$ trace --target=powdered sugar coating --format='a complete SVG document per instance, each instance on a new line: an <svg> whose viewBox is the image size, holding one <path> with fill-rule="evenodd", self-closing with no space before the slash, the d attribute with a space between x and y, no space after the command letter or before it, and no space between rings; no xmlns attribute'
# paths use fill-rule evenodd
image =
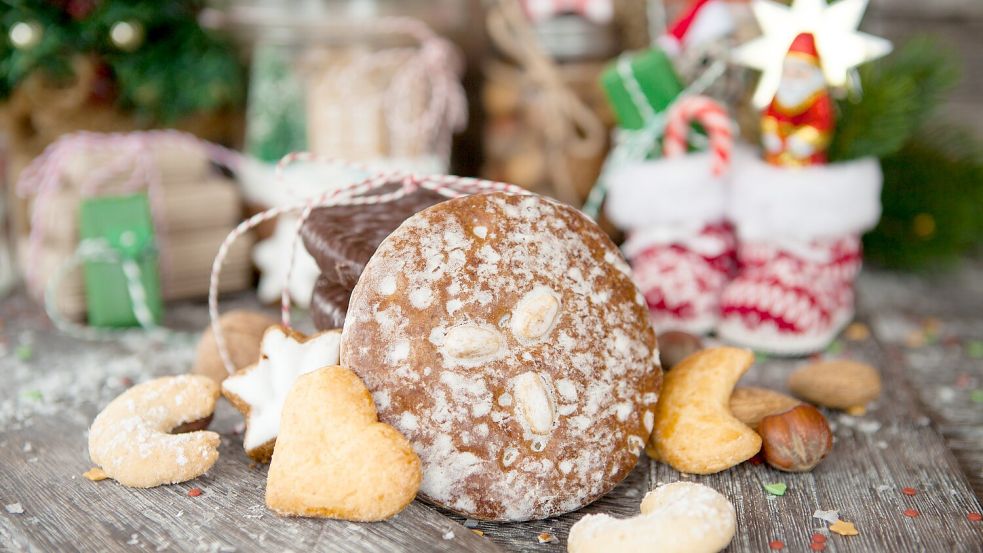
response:
<svg viewBox="0 0 983 553"><path fill-rule="evenodd" d="M89 453L93 462L101 467L108 476L127 486L144 488L190 480L206 472L218 458L219 437L217 433L202 430L179 434L168 434L175 427L211 417L219 394L218 386L208 377L197 375L181 375L156 379L132 387L110 402L94 420L89 432Z"/></svg>
<svg viewBox="0 0 983 553"><path fill-rule="evenodd" d="M342 363L359 373L378 401L384 391L385 403L377 405L381 419L407 435L425 465L421 494L434 502L474 518L508 520L544 518L579 508L611 489L630 472L648 435L643 417L654 409L661 379L654 333L618 250L594 223L573 209L540 197L497 193L458 198L413 215L381 244L354 290L342 338ZM408 355L398 360L387 354L394 344L410 344ZM397 284L390 295L388 283L394 276ZM431 302L415 301L427 294Z"/></svg>
<svg viewBox="0 0 983 553"><path fill-rule="evenodd" d="M710 487L694 482L676 482L660 486L646 494L640 505L640 515L627 519L617 519L603 513L585 515L571 528L568 539L568 552L573 553L634 553L640 551L657 551L661 553L708 553L720 551L727 547L736 531L736 511L728 499Z"/></svg>

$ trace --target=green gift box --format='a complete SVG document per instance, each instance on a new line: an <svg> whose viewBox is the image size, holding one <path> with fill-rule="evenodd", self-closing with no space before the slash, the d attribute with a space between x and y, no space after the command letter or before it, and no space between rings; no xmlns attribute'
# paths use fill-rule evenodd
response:
<svg viewBox="0 0 983 553"><path fill-rule="evenodd" d="M156 250L153 222L146 193L124 196L108 196L88 198L81 201L79 219L81 241L95 245L108 255L95 255L84 260L83 271L89 325L101 327L123 327L139 325L129 283L123 268L123 261L132 261L138 268L146 307L154 323L161 321L162 305L158 257Z"/></svg>
<svg viewBox="0 0 983 553"><path fill-rule="evenodd" d="M644 127L645 119L637 104L643 98L655 113L663 111L683 90L683 86L670 60L663 51L656 47L645 51L632 54L626 54L618 58L604 70L601 76L601 84L617 118L620 128L635 130Z"/></svg>

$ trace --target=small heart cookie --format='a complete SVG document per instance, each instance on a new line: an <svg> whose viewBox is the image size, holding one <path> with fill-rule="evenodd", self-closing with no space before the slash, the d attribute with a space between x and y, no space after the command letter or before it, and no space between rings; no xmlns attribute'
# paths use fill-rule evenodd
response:
<svg viewBox="0 0 983 553"><path fill-rule="evenodd" d="M363 382L350 370L337 365L319 369L299 377L286 398L267 481L266 502L268 507L279 514L334 518L353 521L379 521L395 515L414 499L422 479L421 462L408 441L391 426L378 422L376 407Z"/></svg>
<svg viewBox="0 0 983 553"><path fill-rule="evenodd" d="M568 539L568 553L631 553L645 551L657 551L661 553L715 553L727 547L734 535L736 528L736 515L734 507L726 497L709 487L694 482L677 482L661 486L645 495L640 507L640 515L627 519L617 519L605 514L586 515L571 528Z"/></svg>

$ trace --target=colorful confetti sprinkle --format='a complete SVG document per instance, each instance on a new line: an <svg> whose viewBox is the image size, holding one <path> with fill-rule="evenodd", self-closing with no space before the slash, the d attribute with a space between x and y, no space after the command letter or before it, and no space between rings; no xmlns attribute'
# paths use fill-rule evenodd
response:
<svg viewBox="0 0 983 553"><path fill-rule="evenodd" d="M983 340L973 340L968 343L966 347L967 355L972 358L976 359L983 358Z"/></svg>
<svg viewBox="0 0 983 553"><path fill-rule="evenodd" d="M915 488L911 487L905 487L901 489L901 491L904 495L910 496L914 496L917 494L917 490Z"/></svg>
<svg viewBox="0 0 983 553"><path fill-rule="evenodd" d="M43 400L43 394L38 390L30 390L22 393L22 398L33 401L37 401L39 402Z"/></svg>
<svg viewBox="0 0 983 553"><path fill-rule="evenodd" d="M912 518L918 517L920 514L918 510L911 508L906 509L902 512L906 516Z"/></svg>
<svg viewBox="0 0 983 553"><path fill-rule="evenodd" d="M920 330L914 330L907 335L905 339L905 345L910 348L919 348L923 346L926 342L926 338L924 332Z"/></svg>
<svg viewBox="0 0 983 553"><path fill-rule="evenodd" d="M818 533L814 533L811 537L811 542L816 543L825 543L827 540L826 536L822 534L817 532Z"/></svg>
<svg viewBox="0 0 983 553"><path fill-rule="evenodd" d="M826 542L811 542L810 544L810 548L814 551L824 551L826 546Z"/></svg>
<svg viewBox="0 0 983 553"><path fill-rule="evenodd" d="M848 326L845 332L845 336L848 340L855 341L862 341L867 339L870 335L869 327L862 323L858 322L854 322Z"/></svg>
<svg viewBox="0 0 983 553"><path fill-rule="evenodd" d="M471 532L478 536L484 536L484 532L478 529L471 529Z"/></svg>
<svg viewBox="0 0 983 553"><path fill-rule="evenodd" d="M99 467L94 467L89 470L83 473L84 477L91 481L99 481L107 479L108 475Z"/></svg>
<svg viewBox="0 0 983 553"><path fill-rule="evenodd" d="M866 406L861 405L859 406L853 406L846 409L847 414L856 417L864 416L867 411Z"/></svg>
<svg viewBox="0 0 983 553"><path fill-rule="evenodd" d="M967 519L972 522L978 522L983 521L983 514L975 512L971 512L967 514Z"/></svg>
<svg viewBox="0 0 983 553"><path fill-rule="evenodd" d="M983 389L974 389L970 394L970 398L973 402L978 403L983 403Z"/></svg>
<svg viewBox="0 0 983 553"><path fill-rule="evenodd" d="M193 487L195 488L191 488L188 492L188 496L193 497L197 497L201 495L202 495L203 491L202 489L198 487Z"/></svg>
<svg viewBox="0 0 983 553"><path fill-rule="evenodd" d="M956 378L955 383L955 387L959 389L965 389L972 385L973 379L969 374L963 373Z"/></svg>
<svg viewBox="0 0 983 553"><path fill-rule="evenodd" d="M33 355L33 350L29 344L19 344L15 350L15 354L19 360L24 361L30 360Z"/></svg>
<svg viewBox="0 0 983 553"><path fill-rule="evenodd" d="M840 341L836 340L831 343L826 349L826 353L830 355L837 355L842 352L843 346Z"/></svg>
<svg viewBox="0 0 983 553"><path fill-rule="evenodd" d="M764 489L770 494L776 496L783 496L787 490L787 484L779 482L777 483L773 483L763 484Z"/></svg>
<svg viewBox="0 0 983 553"><path fill-rule="evenodd" d="M859 532L853 523L841 520L838 520L829 526L829 530L843 536L850 536L859 535Z"/></svg>
<svg viewBox="0 0 983 553"><path fill-rule="evenodd" d="M769 542L769 548L776 551L781 550L783 549L785 545L783 541L779 540L776 539Z"/></svg>
<svg viewBox="0 0 983 553"><path fill-rule="evenodd" d="M558 538L554 535L548 532L541 532L537 537L539 543L541 544L550 543L554 543L558 541Z"/></svg>

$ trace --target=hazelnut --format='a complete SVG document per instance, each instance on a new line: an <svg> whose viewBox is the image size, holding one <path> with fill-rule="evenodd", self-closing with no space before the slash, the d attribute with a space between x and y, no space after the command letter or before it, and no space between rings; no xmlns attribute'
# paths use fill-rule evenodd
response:
<svg viewBox="0 0 983 553"><path fill-rule="evenodd" d="M703 349L702 341L700 337L681 331L668 331L658 336L658 343L661 363L664 370L669 370L680 362L685 358L699 350Z"/></svg>
<svg viewBox="0 0 983 553"><path fill-rule="evenodd" d="M832 447L832 434L826 419L815 407L803 404L780 414L763 417L757 429L763 440L762 449L766 462L774 468L788 472L806 472L812 470L828 453Z"/></svg>

